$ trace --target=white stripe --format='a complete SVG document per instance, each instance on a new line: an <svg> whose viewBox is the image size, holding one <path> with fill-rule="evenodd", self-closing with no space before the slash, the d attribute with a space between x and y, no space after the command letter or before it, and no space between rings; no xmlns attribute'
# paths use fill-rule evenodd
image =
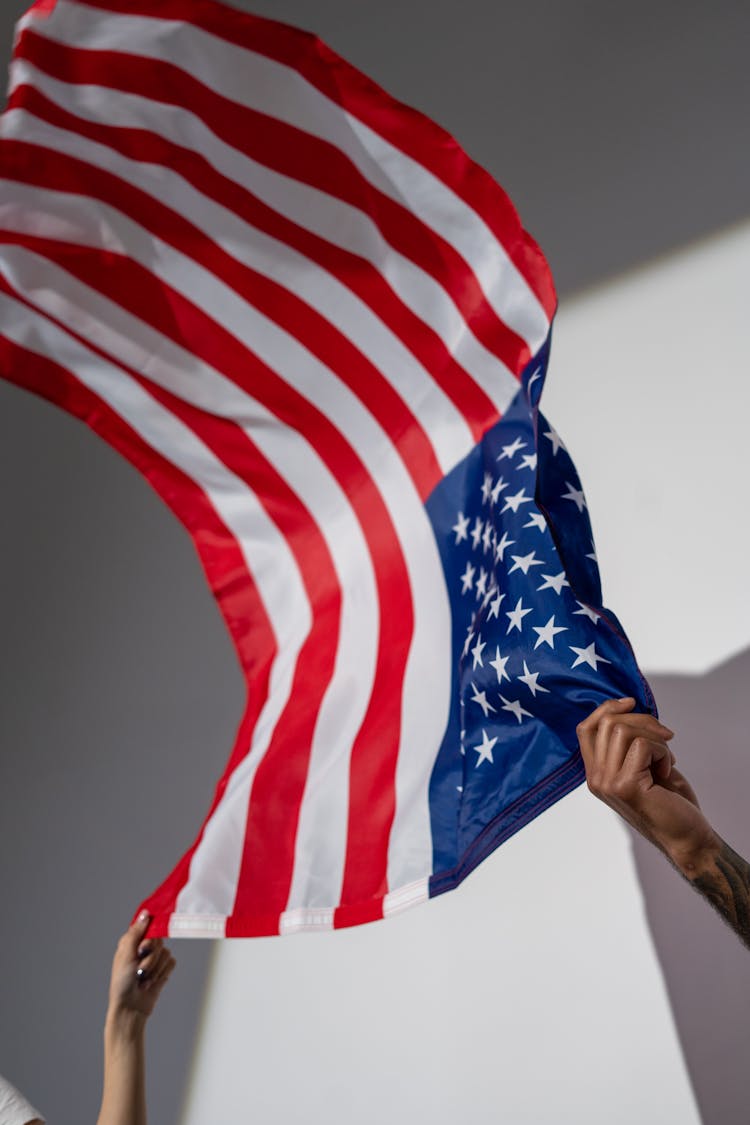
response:
<svg viewBox="0 0 750 1125"><path fill-rule="evenodd" d="M167 201L170 207L210 234L215 242L238 260L289 289L339 329L379 370L417 418L421 419L444 475L448 473L474 443L463 416L412 354L372 311L369 306L332 275L289 246L263 233L196 189L167 167L132 161L105 147L80 139L70 140L77 135L45 126L25 111L11 111L3 131L6 137L50 139L54 147L80 157ZM50 79L28 63L14 63L14 81L33 84L63 108L93 121L117 121L119 126L162 128L166 122L154 119L154 104L145 99L131 98L101 87L73 87ZM225 163L234 150L210 142L214 135L202 126L196 129L192 148L213 164L211 147L223 147ZM234 158L231 171L236 182L242 170ZM515 394L518 382L506 373L505 381ZM187 137L176 134L183 146Z"/></svg>
<svg viewBox="0 0 750 1125"><path fill-rule="evenodd" d="M168 935L175 938L180 937L205 938L214 939L224 937L226 933L226 915L173 913L169 919L168 928Z"/></svg>
<svg viewBox="0 0 750 1125"><path fill-rule="evenodd" d="M430 613L429 597L419 597L424 586L424 565L407 557L412 589L417 591L415 644L408 660L404 690L402 747L407 751L399 755L396 778L396 813L392 830L388 869L390 886L399 886L431 871L432 853L428 800L429 779L444 725L438 729L441 716L440 708L430 713L423 688L426 676L434 684L441 671L430 666L439 650L445 653L442 696L446 717L450 675L448 643L443 651L427 637L421 644L422 631L436 625L446 639L448 612L443 578L430 528L423 527L432 557L434 603L443 605L443 622ZM334 783L328 754L312 755L305 801L300 818L295 879L289 906L309 905L313 894L313 905L326 905L337 900L334 890L336 863L343 863L343 852L337 843L343 838L347 816L348 762L341 758ZM131 248L142 243L143 231L123 236L115 241ZM401 522L400 537L406 543L411 516ZM126 178L134 178L139 169L115 168ZM276 370L286 371L289 367L265 356ZM415 513L424 527L427 523L421 503ZM86 156L101 148L82 141ZM239 317L233 329L240 337L245 329ZM207 306L219 308L225 303L221 297ZM75 143L69 134L61 134L65 144ZM47 140L47 132L60 132L42 128L40 139ZM179 289L180 273L178 269L172 282ZM325 881L319 877L319 871L332 873ZM148 269L150 254L140 259ZM325 411L328 403L324 400L318 404ZM79 232L72 237L77 242L81 237ZM468 439L463 454L471 447ZM54 138L60 147L60 135ZM116 224L108 224L110 232ZM30 128L22 132L28 136Z"/></svg>
<svg viewBox="0 0 750 1125"><path fill-rule="evenodd" d="M312 932L333 929L334 921L334 910L319 910L299 908L286 911L282 914L279 933L283 935L304 932Z"/></svg>
<svg viewBox="0 0 750 1125"><path fill-rule="evenodd" d="M346 849L348 754L364 717L370 697L375 670L379 624L378 599L370 556L361 528L340 486L307 440L297 432L281 424L262 404L242 391L226 377L41 256L17 246L5 246L0 264L13 285L36 305L121 362L187 402L215 416L236 420L288 483L317 522L334 521L337 533L328 540L342 597L341 616L334 673L320 707L313 740L311 786L318 771L326 779L318 797L321 812L315 830L320 836L314 880L330 895L321 904L306 896L306 906L331 906L331 887L340 888ZM236 822L224 822L217 810L217 824L199 846L192 866L196 872L223 870L214 853L224 856L232 845L238 850L230 869L239 866L244 833L225 839L226 831L236 832ZM180 896L179 909L195 913L192 879Z"/></svg>
<svg viewBox="0 0 750 1125"><path fill-rule="evenodd" d="M235 45L188 24L151 18L103 13L68 1L59 5L53 17L36 30L63 44L94 49L120 49L153 59L171 61L221 95L243 106L290 124L338 147L352 162L367 181L397 203L409 207L428 226L445 238L467 262L497 315L535 351L545 340L550 325L541 303L479 214L419 163L372 132L288 66ZM379 154L375 160L367 146Z"/></svg>
<svg viewBox="0 0 750 1125"><path fill-rule="evenodd" d="M334 912L301 908L287 911L282 915L280 930L282 934L306 931L331 930L334 924ZM423 878L402 886L398 890L387 893L384 897L383 906L383 917L390 917L429 899L429 878Z"/></svg>
<svg viewBox="0 0 750 1125"><path fill-rule="evenodd" d="M284 540L250 489L224 466L187 426L165 409L119 366L109 363L45 318L3 294L0 298L0 330L11 340L64 366L122 417L146 442L185 473L205 492L216 511L235 537L248 570L252 574L271 620L279 650L271 672L269 694L257 722L252 750L236 768L192 861L189 882L178 898L177 913L227 915L231 910L236 890L243 838L249 790L279 717L290 696L291 684L298 653L311 626L310 612L297 566Z"/></svg>
<svg viewBox="0 0 750 1125"><path fill-rule="evenodd" d="M344 591L351 589L357 609L348 613L345 600L337 673L325 700L315 738L305 804L301 816L297 851L300 858L291 905L328 905L339 898L332 895L333 885L340 886L345 848L347 813L348 749L363 714L372 678L368 663L355 643L347 644L347 631L362 627L364 636L376 637L376 623L367 621L368 599L356 587L370 564L365 547L349 556L352 541L346 541L347 560L338 557L339 530L344 543L345 521L341 519L342 506L334 504L306 459L291 444L286 450L264 449L272 460L280 455L294 471L286 473L291 485L302 495L313 512L320 508L335 513L337 522L342 524L331 544ZM14 277L33 300L168 389L215 413L241 418L262 412L216 372L209 373L220 386L204 390L194 387L195 380L204 380L210 369L114 307L105 309L105 302L63 273L54 286L55 270L50 263L9 246L4 255L10 263L28 258L37 262L36 274L14 272ZM434 744L425 755L416 755L414 742L427 736L416 727L407 751L399 757L396 785L397 807L389 865L389 885L396 886L430 869L426 793L435 752ZM424 699L423 685L428 675L434 685L438 667L420 666L415 654L421 649L429 657L430 637L424 647L416 642L409 659L404 691L404 716L407 732L414 696ZM120 323L119 338L113 342L77 311L75 306L93 311L97 321L103 324ZM61 307L58 291L79 295L76 303ZM365 694L357 700L350 673L354 667ZM263 420L253 437L263 446L267 429ZM311 495L305 496L308 481L315 485ZM352 563L348 580L345 576L346 562ZM51 285L50 291L39 290L36 285ZM422 621L427 619L428 607L424 604Z"/></svg>
<svg viewBox="0 0 750 1125"><path fill-rule="evenodd" d="M518 383L507 367L479 342L443 289L431 276L390 247L369 215L320 191L258 164L222 142L194 115L177 107L163 105L128 94L119 94L112 120L116 122L131 103L138 112L126 122L144 120L155 132L170 136L180 144L189 139L195 151L209 158L218 171L245 186L251 185L253 194L280 214L340 248L363 258L384 277L400 301L435 332L456 361L482 389L502 415L518 390ZM18 60L11 68L13 84L17 84L25 66L30 73L34 68ZM83 91L83 102L88 101L88 91L93 90L96 98L102 87L74 87ZM78 105L74 95L70 103L81 116L86 117L86 104ZM47 78L50 90L59 84ZM94 107L91 119L99 120Z"/></svg>
<svg viewBox="0 0 750 1125"><path fill-rule="evenodd" d="M34 200L39 200L41 216L30 223L38 233L79 242L128 247L131 256L213 314L215 319L241 340L331 419L359 452L386 503L405 553L415 610L415 631L404 683L401 747L397 779L398 807L412 809L408 823L398 815L393 834L389 871L397 886L431 873L432 853L428 798L429 778L447 721L450 689L450 613L442 568L431 526L423 506L394 448L358 399L293 338L240 299L236 293L191 260L156 240L112 208L98 204L94 210L83 198L6 183L0 213L8 212L4 222L18 229ZM326 845L317 826L322 823L309 796L314 793L325 810L320 816L330 816L326 787L318 784L316 762L313 758L298 838L307 846L307 823L317 825L310 835L310 849ZM295 884L289 907L299 906ZM327 887L328 903L335 901L333 886ZM424 682L432 684L433 694L424 692ZM340 820L348 815L342 806ZM52 211L55 219L42 217Z"/></svg>
<svg viewBox="0 0 750 1125"><path fill-rule="evenodd" d="M427 901L429 897L429 880L422 879L409 884L403 885L397 890L386 895L383 904L383 912L385 918L400 913L414 905Z"/></svg>
<svg viewBox="0 0 750 1125"><path fill-rule="evenodd" d="M386 169L391 182L387 193L398 202L404 202L461 255L471 268L485 296L499 318L528 344L532 355L543 345L549 330L549 320L543 306L491 229L476 211L424 166L396 148L348 112L345 116L357 140L348 143L348 154L352 157L363 149L375 164L371 165L360 158L356 162L365 176L368 168Z"/></svg>

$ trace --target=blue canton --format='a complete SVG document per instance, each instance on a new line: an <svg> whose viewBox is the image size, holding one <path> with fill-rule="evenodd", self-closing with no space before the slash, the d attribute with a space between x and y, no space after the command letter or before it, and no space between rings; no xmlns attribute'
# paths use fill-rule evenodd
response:
<svg viewBox="0 0 750 1125"><path fill-rule="evenodd" d="M582 781L584 772L577 747L576 726L603 699L634 695L642 709L656 712L653 698L616 616L603 607L599 573L584 492L566 446L538 409L549 355L549 341L524 371L520 390L503 418L434 491L427 504L443 561L453 614L454 679L449 726L431 779L430 802L434 842L433 895L454 887L497 845Z"/></svg>

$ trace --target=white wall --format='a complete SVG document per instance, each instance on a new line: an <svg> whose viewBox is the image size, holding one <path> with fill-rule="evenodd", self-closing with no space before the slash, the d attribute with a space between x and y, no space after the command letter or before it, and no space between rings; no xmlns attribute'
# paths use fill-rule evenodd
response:
<svg viewBox="0 0 750 1125"><path fill-rule="evenodd" d="M232 1118L290 1125L306 1122L359 1123L412 1121L570 1125L601 1125L604 1095L608 1125L631 1125L635 1120L689 1124L697 1121L660 976L643 923L639 895L625 833L580 791L510 841L457 891L385 923L334 934L222 944L215 959L185 1122L191 1125ZM643 1117L646 1103L655 1116Z"/></svg>
<svg viewBox="0 0 750 1125"><path fill-rule="evenodd" d="M750 222L586 293L562 307L557 321L552 366L543 407L572 450L585 487L596 537L606 600L626 625L643 667L651 672L703 672L745 648L750 640L750 597L747 579L750 538L746 491L750 461L748 330Z"/></svg>
<svg viewBox="0 0 750 1125"><path fill-rule="evenodd" d="M505 844L458 891L388 922L336 934L217 945L183 1125L236 1116L271 1123L407 1122L424 1113L436 1125L457 1121L544 1125L694 1123L699 1119L643 908L628 837L619 822L581 789ZM605 597L626 624L645 671L702 671L750 643L750 606L744 575L750 541L742 492L750 458L745 435L750 398L740 307L750 247L750 224L572 300L560 310L544 408L572 450L587 490L604 578Z"/></svg>

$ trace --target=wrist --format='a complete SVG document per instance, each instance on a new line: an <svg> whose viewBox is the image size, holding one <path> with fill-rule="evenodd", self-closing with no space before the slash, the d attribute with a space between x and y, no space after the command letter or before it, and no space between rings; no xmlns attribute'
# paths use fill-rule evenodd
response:
<svg viewBox="0 0 750 1125"><path fill-rule="evenodd" d="M723 842L713 830L709 829L704 835L697 839L675 843L665 849L672 863L683 875L687 880L692 881L702 874L714 867Z"/></svg>
<svg viewBox="0 0 750 1125"><path fill-rule="evenodd" d="M106 1040L112 1043L119 1042L126 1043L138 1041L143 1038L145 1031L146 1017L143 1013L129 1009L111 1005L106 1014L104 1034Z"/></svg>

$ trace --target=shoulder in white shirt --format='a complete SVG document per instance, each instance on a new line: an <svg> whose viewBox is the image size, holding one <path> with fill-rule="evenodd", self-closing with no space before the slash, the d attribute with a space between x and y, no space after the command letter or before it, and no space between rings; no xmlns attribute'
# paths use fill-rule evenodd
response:
<svg viewBox="0 0 750 1125"><path fill-rule="evenodd" d="M40 1123L44 1125L44 1119L38 1111L6 1080L0 1075L0 1125L36 1125Z"/></svg>

